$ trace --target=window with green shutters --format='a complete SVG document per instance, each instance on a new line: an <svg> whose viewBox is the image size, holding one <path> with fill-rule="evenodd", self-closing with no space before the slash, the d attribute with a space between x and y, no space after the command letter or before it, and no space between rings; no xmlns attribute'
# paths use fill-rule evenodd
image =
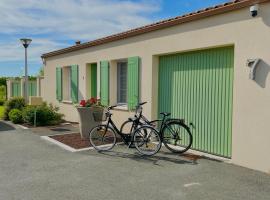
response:
<svg viewBox="0 0 270 200"><path fill-rule="evenodd" d="M77 103L78 101L78 65L72 65L71 67L71 71L70 75L71 77L70 81L71 87L70 86L71 90L71 99L73 103Z"/></svg>
<svg viewBox="0 0 270 200"><path fill-rule="evenodd" d="M62 100L68 101L72 101L73 103L77 103L78 101L78 65L73 65L69 67L57 67L56 70L56 97L58 101L64 101Z"/></svg>
<svg viewBox="0 0 270 200"><path fill-rule="evenodd" d="M62 69L61 67L57 67L56 70L56 98L58 101L62 101Z"/></svg>
<svg viewBox="0 0 270 200"><path fill-rule="evenodd" d="M117 67L116 80L114 76L113 78L117 81L117 89L116 93L117 97L116 103L120 105L127 103L128 109L130 110L134 110L139 100L139 57L131 57L127 59L127 63L122 60L117 63ZM109 99L110 91L109 93L110 72L109 74L110 69L109 62L107 61L101 61L100 66L100 92L101 104L105 106L108 106L110 102Z"/></svg>
<svg viewBox="0 0 270 200"><path fill-rule="evenodd" d="M139 100L139 57L131 57L129 58L128 59L128 109L130 110L134 110Z"/></svg>
<svg viewBox="0 0 270 200"><path fill-rule="evenodd" d="M109 62L107 61L101 61L100 66L100 92L101 104L105 106L108 106L109 104Z"/></svg>

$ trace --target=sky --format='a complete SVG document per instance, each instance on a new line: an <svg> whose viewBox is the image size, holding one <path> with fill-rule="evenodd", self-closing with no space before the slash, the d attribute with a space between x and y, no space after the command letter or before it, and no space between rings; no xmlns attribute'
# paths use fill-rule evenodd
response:
<svg viewBox="0 0 270 200"><path fill-rule="evenodd" d="M28 66L30 75L36 75L42 66L42 62L40 56L44 53L63 48L73 45L78 40L84 42L89 41L112 34L121 32L126 30L187 13L211 6L223 3L231 0L37 0L0 0L0 7L0 76L21 76L24 72L24 49L19 40L21 38L30 38L33 40L28 49Z"/></svg>

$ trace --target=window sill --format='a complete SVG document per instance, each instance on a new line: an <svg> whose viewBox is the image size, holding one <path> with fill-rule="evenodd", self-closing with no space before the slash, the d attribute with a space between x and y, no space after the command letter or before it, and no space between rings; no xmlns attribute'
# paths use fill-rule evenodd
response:
<svg viewBox="0 0 270 200"><path fill-rule="evenodd" d="M119 105L114 109L117 110L128 111L128 106L126 105Z"/></svg>
<svg viewBox="0 0 270 200"><path fill-rule="evenodd" d="M62 100L61 104L62 103L67 104L72 104L74 103L70 100Z"/></svg>

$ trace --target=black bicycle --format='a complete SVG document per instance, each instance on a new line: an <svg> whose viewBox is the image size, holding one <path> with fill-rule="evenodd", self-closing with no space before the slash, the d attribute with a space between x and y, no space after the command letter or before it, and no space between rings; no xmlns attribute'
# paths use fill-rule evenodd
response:
<svg viewBox="0 0 270 200"><path fill-rule="evenodd" d="M102 114L93 112L94 121L107 121L106 124L99 125L95 127L90 131L89 135L90 143L96 150L101 151L109 151L114 147L116 143L124 142L128 147L133 147L133 144L137 150L142 154L148 156L154 155L160 150L162 142L158 132L153 126L149 125L142 125L139 127L126 134L122 133L116 126L112 119L112 113L110 112L115 106L108 107L108 111L101 115Z"/></svg>
<svg viewBox="0 0 270 200"><path fill-rule="evenodd" d="M142 106L148 102L142 102L144 103L139 103L136 108L134 118L130 118L126 121L125 121L121 127L120 131L123 133L124 132L130 133L134 130L141 126L148 125L152 126L153 127L158 130L159 130L159 134L163 143L171 152L178 153L183 153L187 151L192 146L193 140L192 133L191 135L190 129L185 123L183 119L173 119L168 117L172 114L164 112L160 113L163 116L162 119L151 121L148 120L142 113L143 109Z"/></svg>

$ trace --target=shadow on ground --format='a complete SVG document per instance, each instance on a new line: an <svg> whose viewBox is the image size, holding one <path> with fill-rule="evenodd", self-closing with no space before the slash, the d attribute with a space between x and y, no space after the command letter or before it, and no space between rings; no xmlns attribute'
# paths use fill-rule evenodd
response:
<svg viewBox="0 0 270 200"><path fill-rule="evenodd" d="M2 121L0 121L0 131L7 131L14 130L16 129L12 126Z"/></svg>
<svg viewBox="0 0 270 200"><path fill-rule="evenodd" d="M114 149L113 151L101 152L96 152L95 150L91 150L83 153L87 154L91 154L97 156L120 158L129 159L138 162L147 163L151 163L158 166L160 165L160 161L164 161L169 162L176 164L180 164L197 165L197 160L202 158L203 157L192 155L194 154L182 154L184 155L170 153L163 150L162 150L157 154L153 156L143 156L138 153L133 151L129 152L123 151L122 150L126 148L122 147L119 149Z"/></svg>
<svg viewBox="0 0 270 200"><path fill-rule="evenodd" d="M60 125L52 126L36 127L32 127L30 128L32 133L42 136L47 136L58 135L74 133L79 133L79 128L78 124L62 124Z"/></svg>

